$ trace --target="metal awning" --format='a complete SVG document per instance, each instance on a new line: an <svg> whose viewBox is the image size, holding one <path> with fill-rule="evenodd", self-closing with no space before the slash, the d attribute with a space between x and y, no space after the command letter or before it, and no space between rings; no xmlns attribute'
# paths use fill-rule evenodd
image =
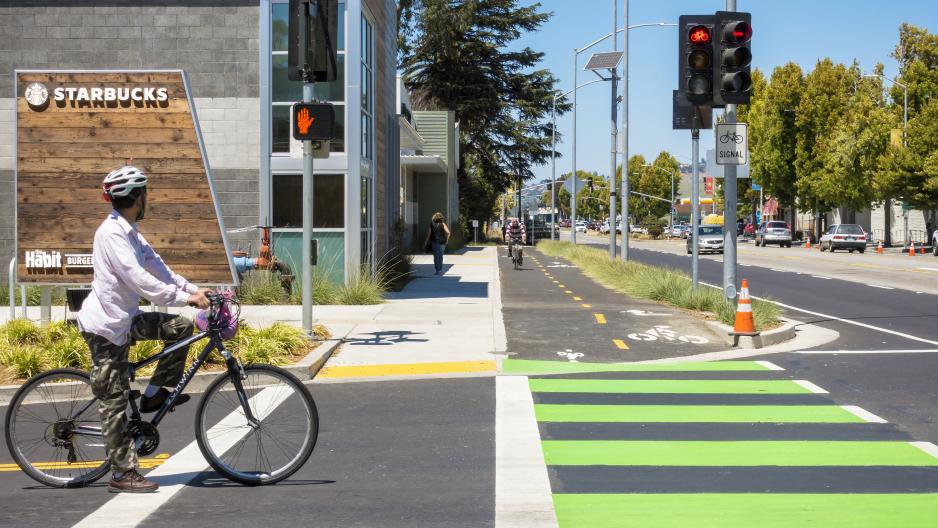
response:
<svg viewBox="0 0 938 528"><path fill-rule="evenodd" d="M432 155L400 155L400 165L404 167L420 169L426 171L447 173L447 166L445 162L440 156Z"/></svg>
<svg viewBox="0 0 938 528"><path fill-rule="evenodd" d="M425 144L425 140L411 123L403 116L398 116L400 132L400 149L420 150L424 148Z"/></svg>

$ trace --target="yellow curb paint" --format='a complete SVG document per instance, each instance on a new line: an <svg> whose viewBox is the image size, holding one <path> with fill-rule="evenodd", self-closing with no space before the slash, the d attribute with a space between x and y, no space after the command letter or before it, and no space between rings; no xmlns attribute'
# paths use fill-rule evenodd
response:
<svg viewBox="0 0 938 528"><path fill-rule="evenodd" d="M628 346L623 340L619 339L613 339L613 343L621 350L628 350L629 348Z"/></svg>
<svg viewBox="0 0 938 528"><path fill-rule="evenodd" d="M589 308L593 307L589 304L584 304L586 303L580 305L584 308Z"/></svg>
<svg viewBox="0 0 938 528"><path fill-rule="evenodd" d="M594 316L598 324L607 324L606 318L605 318L604 314L598 313L594 313Z"/></svg>
<svg viewBox="0 0 938 528"><path fill-rule="evenodd" d="M583 299L581 297L575 296L574 295L573 300L578 301L582 301ZM570 293L569 291L568 293Z"/></svg>
<svg viewBox="0 0 938 528"><path fill-rule="evenodd" d="M91 469L96 468L104 462L103 460L98 460L94 461L90 461L71 463L63 461L57 462L39 462L32 464L38 469L45 470L84 469ZM162 465L170 457L169 453L157 454L152 458L138 459L138 467L142 469L150 469ZM18 464L0 464L0 472L22 471Z"/></svg>
<svg viewBox="0 0 938 528"><path fill-rule="evenodd" d="M465 361L463 362L448 362L370 365L340 366L324 367L315 378L341 378L422 375L452 373L495 372L497 368L496 361Z"/></svg>

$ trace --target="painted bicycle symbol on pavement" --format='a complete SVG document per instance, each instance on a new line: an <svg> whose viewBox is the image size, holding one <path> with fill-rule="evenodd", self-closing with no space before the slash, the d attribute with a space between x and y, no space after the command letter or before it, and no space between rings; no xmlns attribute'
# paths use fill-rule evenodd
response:
<svg viewBox="0 0 938 528"><path fill-rule="evenodd" d="M557 352L558 356L565 358L570 362L577 362L578 359L584 356L584 354L579 352L573 352L572 349L566 349L565 351L561 351Z"/></svg>
<svg viewBox="0 0 938 528"><path fill-rule="evenodd" d="M652 342L650 341L655 341L680 342L692 344L705 344L709 342L706 338L700 336L690 335L679 335L668 325L657 325L644 332L627 334L631 340Z"/></svg>

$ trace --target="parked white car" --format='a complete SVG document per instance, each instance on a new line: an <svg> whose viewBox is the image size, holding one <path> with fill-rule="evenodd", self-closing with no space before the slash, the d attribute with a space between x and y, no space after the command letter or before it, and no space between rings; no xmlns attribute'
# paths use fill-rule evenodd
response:
<svg viewBox="0 0 938 528"><path fill-rule="evenodd" d="M866 250L867 237L862 227L856 224L835 224L830 226L827 231L821 237L819 241L819 248L821 252L829 250L833 253L836 249L847 249L851 254L855 251L862 253Z"/></svg>
<svg viewBox="0 0 938 528"><path fill-rule="evenodd" d="M585 233L587 230L586 222L582 221L578 221L575 225L575 231Z"/></svg>

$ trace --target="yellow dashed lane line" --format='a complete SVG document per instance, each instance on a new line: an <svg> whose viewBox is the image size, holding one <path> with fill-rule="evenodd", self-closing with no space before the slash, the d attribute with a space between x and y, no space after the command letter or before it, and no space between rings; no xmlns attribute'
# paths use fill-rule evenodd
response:
<svg viewBox="0 0 938 528"><path fill-rule="evenodd" d="M598 324L607 324L606 318L605 318L604 314L598 313L594 313L594 316Z"/></svg>
<svg viewBox="0 0 938 528"><path fill-rule="evenodd" d="M464 373L495 372L497 367L495 361L466 361L462 362L448 362L426 363L396 364L370 365L340 366L324 367L315 378L341 378L422 375L453 373Z"/></svg>
<svg viewBox="0 0 938 528"><path fill-rule="evenodd" d="M573 298L574 301L582 301L583 299L581 297L575 296ZM568 293L570 293L569 291Z"/></svg>
<svg viewBox="0 0 938 528"><path fill-rule="evenodd" d="M616 347L622 350L628 350L629 348L628 346L623 340L619 339L613 339L613 343L617 346Z"/></svg>
<svg viewBox="0 0 938 528"><path fill-rule="evenodd" d="M580 305L584 308L590 308L593 306L585 303Z"/></svg>

